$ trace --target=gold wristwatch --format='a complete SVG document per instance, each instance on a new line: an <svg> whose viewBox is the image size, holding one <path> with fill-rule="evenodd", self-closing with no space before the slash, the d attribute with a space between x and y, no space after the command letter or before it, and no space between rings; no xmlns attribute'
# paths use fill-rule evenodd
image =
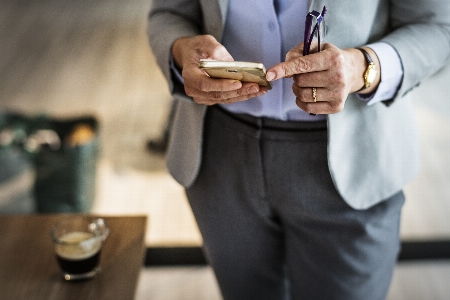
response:
<svg viewBox="0 0 450 300"><path fill-rule="evenodd" d="M377 74L377 70L375 68L375 64L367 51L361 48L355 48L362 52L368 64L363 76L364 80L364 85L360 90L356 91L359 92L367 88L369 88L375 79Z"/></svg>

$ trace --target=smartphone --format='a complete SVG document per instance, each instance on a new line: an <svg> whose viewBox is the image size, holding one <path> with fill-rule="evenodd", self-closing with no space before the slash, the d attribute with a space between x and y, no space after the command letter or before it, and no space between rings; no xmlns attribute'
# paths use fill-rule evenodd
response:
<svg viewBox="0 0 450 300"><path fill-rule="evenodd" d="M205 71L211 78L231 79L240 80L238 81L256 83L261 86L265 87L269 90L272 88L270 82L266 80L266 70L263 64L254 62L230 61L226 61L208 60L202 59L199 63L199 67Z"/></svg>

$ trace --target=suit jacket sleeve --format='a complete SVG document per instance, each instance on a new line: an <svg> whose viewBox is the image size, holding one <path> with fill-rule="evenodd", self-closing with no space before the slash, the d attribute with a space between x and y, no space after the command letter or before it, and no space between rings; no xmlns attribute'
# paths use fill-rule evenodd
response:
<svg viewBox="0 0 450 300"><path fill-rule="evenodd" d="M179 81L173 75L170 68L171 52L171 48L176 39L183 37L191 37L202 34L202 14L198 1L180 0L153 0L152 7L148 19L148 34L150 45L155 56L158 64L169 85L171 93L186 97L184 93L184 89Z"/></svg>
<svg viewBox="0 0 450 300"><path fill-rule="evenodd" d="M442 67L448 62L450 54L450 2L447 0L390 0L390 26L392 31L380 40L393 46L398 53L401 59L403 67L404 75L401 87L397 94L397 98L403 96L420 84L420 82L434 73Z"/></svg>

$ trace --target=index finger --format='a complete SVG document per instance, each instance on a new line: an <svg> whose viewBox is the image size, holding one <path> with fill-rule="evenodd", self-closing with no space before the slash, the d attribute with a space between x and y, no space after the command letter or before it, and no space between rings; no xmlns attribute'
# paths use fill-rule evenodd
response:
<svg viewBox="0 0 450 300"><path fill-rule="evenodd" d="M314 72L319 71L327 70L326 54L323 50L322 52L316 53L306 56L297 57L288 61L277 64L271 67L267 72L266 77L268 81L273 81L282 78L286 77L290 77L297 74Z"/></svg>

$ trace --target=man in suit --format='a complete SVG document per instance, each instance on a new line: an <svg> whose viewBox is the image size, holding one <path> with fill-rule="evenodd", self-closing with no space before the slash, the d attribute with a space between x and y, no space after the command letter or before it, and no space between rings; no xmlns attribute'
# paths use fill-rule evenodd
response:
<svg viewBox="0 0 450 300"><path fill-rule="evenodd" d="M418 172L418 145L412 106L407 94L423 80L443 66L450 56L450 5L444 0L387 0L365 1L280 0L260 1L154 0L149 19L150 44L177 103L167 157L167 165L174 178L184 186L204 241L205 252L213 268L225 299L380 299L386 296L399 248L399 221L404 198L402 188ZM199 59L258 61L268 66L267 79L272 81L273 89L268 90L255 84L208 77L198 66ZM321 11L324 4L329 8L326 17L326 42L319 52L303 57L304 16L311 10Z"/></svg>

